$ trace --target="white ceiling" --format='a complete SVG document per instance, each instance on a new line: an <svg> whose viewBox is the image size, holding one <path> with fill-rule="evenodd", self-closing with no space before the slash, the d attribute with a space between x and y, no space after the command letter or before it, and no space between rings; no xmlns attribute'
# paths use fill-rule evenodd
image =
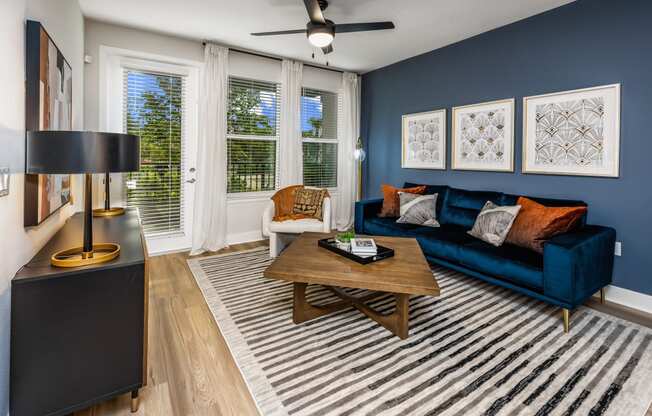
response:
<svg viewBox="0 0 652 416"><path fill-rule="evenodd" d="M325 58L316 48L315 63L323 64L328 60L330 66L360 72L365 72L435 49L568 3L574 0L332 0L324 15L336 23L348 23L391 20L397 25L395 30L360 33L348 33L337 35L333 44L335 51ZM250 32L283 30L304 28L308 19L303 0L79 0L84 15L94 19L190 38L213 40L223 44L312 62L313 49L303 34L277 36L263 38L250 36Z"/></svg>

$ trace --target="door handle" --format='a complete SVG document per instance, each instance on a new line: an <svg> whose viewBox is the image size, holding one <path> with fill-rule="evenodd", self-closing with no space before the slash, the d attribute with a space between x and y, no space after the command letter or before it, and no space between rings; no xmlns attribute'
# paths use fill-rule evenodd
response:
<svg viewBox="0 0 652 416"><path fill-rule="evenodd" d="M188 183L192 183L191 184L196 182L196 180L197 179L193 178L185 181Z"/></svg>

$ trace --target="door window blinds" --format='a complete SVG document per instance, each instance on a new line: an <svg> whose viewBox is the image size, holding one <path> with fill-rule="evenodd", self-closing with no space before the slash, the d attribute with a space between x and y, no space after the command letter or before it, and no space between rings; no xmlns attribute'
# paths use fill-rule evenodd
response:
<svg viewBox="0 0 652 416"><path fill-rule="evenodd" d="M123 73L123 120L125 133L141 136L141 171L126 174L125 199L127 207L135 207L139 209L145 235L150 236L168 235L183 232L183 194L184 114L186 80L183 76L135 70L124 68Z"/></svg>

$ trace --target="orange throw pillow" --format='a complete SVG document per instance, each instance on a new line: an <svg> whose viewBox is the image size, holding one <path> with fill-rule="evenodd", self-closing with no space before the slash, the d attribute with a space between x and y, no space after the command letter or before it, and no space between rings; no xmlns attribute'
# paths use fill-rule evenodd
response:
<svg viewBox="0 0 652 416"><path fill-rule="evenodd" d="M422 194L426 191L426 186L419 186L411 188L396 188L390 185L383 184L381 187L384 199L381 211L378 215L380 217L399 217L400 209L400 205L399 192L404 192L416 194Z"/></svg>
<svg viewBox="0 0 652 416"><path fill-rule="evenodd" d="M274 202L275 212L274 211L273 221L283 221L293 219L297 219L299 218L294 218L293 211L296 193L305 186L301 185L292 185L277 191L271 198Z"/></svg>
<svg viewBox="0 0 652 416"><path fill-rule="evenodd" d="M505 241L512 244L530 249L543 254L543 246L544 242L554 236L571 230L576 227L582 217L587 211L587 206L569 207L548 207L524 197L519 197L517 203L522 207L511 228Z"/></svg>

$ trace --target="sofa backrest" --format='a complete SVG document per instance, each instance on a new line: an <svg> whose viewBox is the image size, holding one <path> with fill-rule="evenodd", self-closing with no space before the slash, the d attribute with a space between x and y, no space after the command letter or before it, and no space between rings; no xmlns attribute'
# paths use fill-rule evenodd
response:
<svg viewBox="0 0 652 416"><path fill-rule="evenodd" d="M500 192L488 191L475 191L453 188L446 185L426 185L426 194L438 193L436 217L441 224L454 224L468 229L472 228L478 215L488 199L498 205L515 205L520 195L506 194ZM523 195L526 197L543 205L552 207L559 206L588 206L585 202L578 200L543 198ZM410 182L405 182L404 187L406 188L424 185ZM586 224L586 215L584 215L581 221L582 226Z"/></svg>
<svg viewBox="0 0 652 416"><path fill-rule="evenodd" d="M454 188L449 188L444 206L442 208L441 213L438 217L439 224L454 224L468 229L472 228L479 213L487 201L491 201L498 205L501 205L503 194L499 192L485 191L472 191Z"/></svg>

